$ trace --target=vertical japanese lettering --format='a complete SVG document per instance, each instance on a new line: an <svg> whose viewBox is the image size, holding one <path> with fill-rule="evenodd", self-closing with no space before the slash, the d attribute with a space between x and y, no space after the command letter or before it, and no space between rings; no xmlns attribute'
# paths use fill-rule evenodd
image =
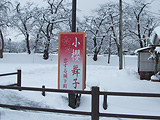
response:
<svg viewBox="0 0 160 120"><path fill-rule="evenodd" d="M67 74L68 76L67 71L68 60L69 59L65 58L63 64L64 68L63 77L64 81L63 84L63 88L67 88L67 78L68 78Z"/></svg>
<svg viewBox="0 0 160 120"><path fill-rule="evenodd" d="M78 80L78 76L80 73L80 68L79 70L78 65L74 65L73 67L72 74L75 78L72 80L74 81L73 84L75 89L76 89L78 84L79 84L81 83L77 82Z"/></svg>
<svg viewBox="0 0 160 120"><path fill-rule="evenodd" d="M77 37L75 37L75 42L72 43L73 46L78 47L79 44L80 46L80 41L79 43Z"/></svg>
<svg viewBox="0 0 160 120"><path fill-rule="evenodd" d="M80 56L80 50L74 50L73 48L72 57L71 55L72 60L77 62L78 60L79 62Z"/></svg>
<svg viewBox="0 0 160 120"><path fill-rule="evenodd" d="M75 89L76 89L78 84L79 84L81 83L77 82L77 77L76 79L75 77L74 82L73 84Z"/></svg>
<svg viewBox="0 0 160 120"><path fill-rule="evenodd" d="M77 78L79 76L77 75L81 73L79 72L80 70L79 68L78 70L78 65L75 65L73 66L72 75L76 75Z"/></svg>

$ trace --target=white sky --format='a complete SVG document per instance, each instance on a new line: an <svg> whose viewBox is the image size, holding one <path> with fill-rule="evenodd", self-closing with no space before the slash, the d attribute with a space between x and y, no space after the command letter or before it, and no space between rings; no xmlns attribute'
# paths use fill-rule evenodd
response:
<svg viewBox="0 0 160 120"><path fill-rule="evenodd" d="M91 11L92 10L98 7L99 4L108 3L106 2L112 1L119 2L119 0L77 0L77 9L81 10L81 12L78 12L77 16L80 17L85 16L83 15L88 15L92 14ZM154 0L154 1L151 6L151 11L159 13L158 12L159 9L160 11L160 0ZM39 4L40 5L44 5L43 0L29 0ZM10 0L13 1L21 1L22 5L23 4L27 2L29 1L27 0ZM133 0L122 0L123 2L132 3L131 1ZM65 1L72 2L72 0L71 0L67 0ZM149 1L153 1L151 0L146 0Z"/></svg>
<svg viewBox="0 0 160 120"><path fill-rule="evenodd" d="M77 8L81 10L82 10L80 14L80 16L83 15L81 16L86 15L87 15L91 14L91 10L92 10L98 7L99 3L100 4L106 3L110 1L115 2L119 2L119 0L77 0ZM158 13L158 10L160 10L160 0L155 0L151 5L151 11L154 12ZM133 0L121 0L124 2L129 3L133 3L131 1ZM146 1L150 1L152 0L148 0Z"/></svg>
<svg viewBox="0 0 160 120"><path fill-rule="evenodd" d="M82 14L82 16L85 15L90 15L91 14L92 15L91 9L92 10L96 8L101 4L104 4L111 1L114 2L112 1L119 2L119 0L78 0L77 3L77 8L83 11L80 11L83 13L79 13L81 17ZM127 2L125 1L129 2L132 0L123 0L123 1Z"/></svg>

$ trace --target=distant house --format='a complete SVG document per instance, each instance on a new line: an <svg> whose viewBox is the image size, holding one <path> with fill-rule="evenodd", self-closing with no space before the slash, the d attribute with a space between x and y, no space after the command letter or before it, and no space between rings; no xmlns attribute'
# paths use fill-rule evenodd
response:
<svg viewBox="0 0 160 120"><path fill-rule="evenodd" d="M138 53L138 72L140 76L141 81L142 80L144 79L146 80L150 80L152 75L156 74L155 73L155 65L154 60L148 59L151 57L151 53L149 52L151 49L155 49L158 46L160 46L160 27L158 27L153 31L153 35L152 35L150 43L150 44L152 44L147 47L141 48L135 51ZM160 71L160 59L157 66L157 70ZM159 52L160 54L160 51L156 51Z"/></svg>

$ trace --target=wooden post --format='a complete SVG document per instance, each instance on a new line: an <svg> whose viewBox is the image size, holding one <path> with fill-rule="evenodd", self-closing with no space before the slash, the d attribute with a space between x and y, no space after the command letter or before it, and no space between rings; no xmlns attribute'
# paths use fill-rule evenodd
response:
<svg viewBox="0 0 160 120"><path fill-rule="evenodd" d="M107 105L107 95L104 95L103 107L106 111L107 109L108 106Z"/></svg>
<svg viewBox="0 0 160 120"><path fill-rule="evenodd" d="M92 107L91 120L99 120L99 87L92 87Z"/></svg>
<svg viewBox="0 0 160 120"><path fill-rule="evenodd" d="M17 86L20 87L21 87L21 70L17 70L17 75L18 73L17 78Z"/></svg>
<svg viewBox="0 0 160 120"><path fill-rule="evenodd" d="M76 107L76 94L74 93L68 93L69 105L71 108L75 109Z"/></svg>
<svg viewBox="0 0 160 120"><path fill-rule="evenodd" d="M45 85L43 85L42 88L43 88L42 95L45 96Z"/></svg>

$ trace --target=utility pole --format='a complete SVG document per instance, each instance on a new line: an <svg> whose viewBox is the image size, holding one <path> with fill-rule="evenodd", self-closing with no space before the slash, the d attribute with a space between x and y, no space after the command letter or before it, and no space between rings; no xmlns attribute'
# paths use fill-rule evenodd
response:
<svg viewBox="0 0 160 120"><path fill-rule="evenodd" d="M72 0L72 32L76 32L76 0ZM69 106L74 109L77 107L77 101L76 97L79 96L75 93L68 93Z"/></svg>
<svg viewBox="0 0 160 120"><path fill-rule="evenodd" d="M123 69L123 57L122 53L123 55L122 50L122 0L119 0L119 11L120 15L119 20L119 46L120 44L119 49L119 70Z"/></svg>
<svg viewBox="0 0 160 120"><path fill-rule="evenodd" d="M76 0L72 0L72 32L76 32Z"/></svg>

